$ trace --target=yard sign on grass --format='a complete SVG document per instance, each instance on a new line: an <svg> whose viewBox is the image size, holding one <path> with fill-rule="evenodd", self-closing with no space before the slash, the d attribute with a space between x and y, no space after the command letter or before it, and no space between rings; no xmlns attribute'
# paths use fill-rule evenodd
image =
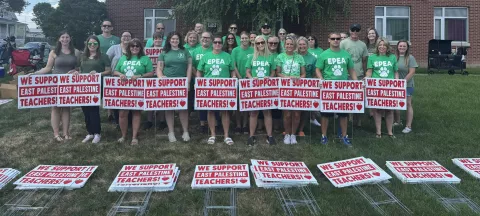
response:
<svg viewBox="0 0 480 216"><path fill-rule="evenodd" d="M474 177L480 179L480 158L454 158L456 159L452 159L453 163L455 164L462 169L467 172Z"/></svg>
<svg viewBox="0 0 480 216"><path fill-rule="evenodd" d="M40 165L35 168L19 179L13 184L20 186L19 189L35 189L50 188L52 189L57 188L74 189L83 187L93 173L97 168L97 166L81 166L47 165Z"/></svg>
<svg viewBox="0 0 480 216"><path fill-rule="evenodd" d="M197 165L195 169L193 180L191 185L193 189L228 188L250 188L250 177L248 168L248 164L220 164L218 165Z"/></svg>
<svg viewBox="0 0 480 216"><path fill-rule="evenodd" d="M389 169L404 183L460 183L460 179L436 161L387 161L386 164Z"/></svg>

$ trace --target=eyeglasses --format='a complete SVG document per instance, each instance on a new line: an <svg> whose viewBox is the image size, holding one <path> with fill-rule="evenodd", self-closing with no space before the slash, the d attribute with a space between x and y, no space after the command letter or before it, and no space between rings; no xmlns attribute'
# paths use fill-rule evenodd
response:
<svg viewBox="0 0 480 216"><path fill-rule="evenodd" d="M236 38L228 38L228 40L234 40Z"/></svg>
<svg viewBox="0 0 480 216"><path fill-rule="evenodd" d="M235 30L238 28L236 27L230 27L230 29Z"/></svg>
<svg viewBox="0 0 480 216"><path fill-rule="evenodd" d="M330 40L341 40L341 38L330 38Z"/></svg>
<svg viewBox="0 0 480 216"><path fill-rule="evenodd" d="M110 25L102 25L102 27L108 28L112 26Z"/></svg>
<svg viewBox="0 0 480 216"><path fill-rule="evenodd" d="M214 44L222 44L222 41L213 41Z"/></svg>
<svg viewBox="0 0 480 216"><path fill-rule="evenodd" d="M315 39L311 38L307 39L310 41L315 41Z"/></svg>
<svg viewBox="0 0 480 216"><path fill-rule="evenodd" d="M97 46L98 44L98 42L88 42L88 44L87 42L88 46Z"/></svg>
<svg viewBox="0 0 480 216"><path fill-rule="evenodd" d="M166 29L164 28L155 28L160 30L161 29Z"/></svg>
<svg viewBox="0 0 480 216"><path fill-rule="evenodd" d="M278 45L278 42L268 42L269 45Z"/></svg>
<svg viewBox="0 0 480 216"><path fill-rule="evenodd" d="M141 46L137 44L133 45L132 44L131 48L140 48Z"/></svg>
<svg viewBox="0 0 480 216"><path fill-rule="evenodd" d="M256 45L264 45L265 43L265 41L260 41L262 42L255 42Z"/></svg>

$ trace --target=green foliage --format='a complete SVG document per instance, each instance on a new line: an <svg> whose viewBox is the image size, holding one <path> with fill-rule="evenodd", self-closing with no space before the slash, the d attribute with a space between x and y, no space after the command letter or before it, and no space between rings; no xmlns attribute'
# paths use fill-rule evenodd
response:
<svg viewBox="0 0 480 216"><path fill-rule="evenodd" d="M39 3L34 6L33 10L35 17L34 22L40 27L47 37L57 38L60 31L66 30L71 34L74 44L77 49L83 49L84 45L84 41L89 35L101 33L101 23L107 16L106 7L105 3L94 0L84 0L80 1L76 0L60 0L58 8L54 8L48 3Z"/></svg>
<svg viewBox="0 0 480 216"><path fill-rule="evenodd" d="M22 12L26 5L28 5L27 1L25 0L0 0L0 7L2 7L5 5L7 8L7 10L15 12L20 13Z"/></svg>
<svg viewBox="0 0 480 216"><path fill-rule="evenodd" d="M222 20L223 22L250 23L256 28L263 22L273 23L283 16L295 20L301 18L300 22L309 25L315 20L321 20L322 24L328 25L330 20L335 18L338 13L349 14L351 0L205 0L201 1L197 0L174 0L174 13L180 16L187 23L202 22L209 18ZM170 0L157 0L157 4L161 5L171 1Z"/></svg>

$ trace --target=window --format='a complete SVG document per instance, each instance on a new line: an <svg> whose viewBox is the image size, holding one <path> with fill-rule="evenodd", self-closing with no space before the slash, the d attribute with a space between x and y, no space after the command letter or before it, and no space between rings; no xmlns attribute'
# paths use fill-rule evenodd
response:
<svg viewBox="0 0 480 216"><path fill-rule="evenodd" d="M443 40L464 41L468 41L468 9L464 7L463 8L455 7L435 7L434 10L434 38Z"/></svg>
<svg viewBox="0 0 480 216"><path fill-rule="evenodd" d="M410 18L410 7L400 7L392 6L394 7L376 6L375 9L375 27L380 35L380 36L385 37L391 41L405 40L409 40Z"/></svg>
<svg viewBox="0 0 480 216"><path fill-rule="evenodd" d="M156 24L161 23L163 23L165 27L164 35L166 36L169 35L167 34L176 30L176 20L171 18L171 16L173 12L171 9L145 9L144 12L144 38L151 38L155 32Z"/></svg>

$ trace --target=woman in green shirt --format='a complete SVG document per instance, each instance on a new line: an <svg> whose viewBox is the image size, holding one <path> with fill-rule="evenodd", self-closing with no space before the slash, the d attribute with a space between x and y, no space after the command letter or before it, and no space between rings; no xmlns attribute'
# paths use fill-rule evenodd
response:
<svg viewBox="0 0 480 216"><path fill-rule="evenodd" d="M275 76L275 66L271 55L267 47L266 41L263 36L257 36L255 40L254 47L254 52L252 56L248 57L246 65L246 74L247 78L251 79L266 78ZM271 110L262 110L264 118L264 122L267 133L267 143L271 145L275 145L276 141L272 135L272 114ZM255 133L257 126L259 111L251 111L249 124L250 128L250 135L247 142L248 146L252 146L256 143Z"/></svg>
<svg viewBox="0 0 480 216"><path fill-rule="evenodd" d="M199 35L194 31L189 31L186 36L186 42L184 46L185 49L190 52L190 55L193 55L193 50L197 48L199 44Z"/></svg>
<svg viewBox="0 0 480 216"><path fill-rule="evenodd" d="M318 46L318 41L316 37L312 35L307 37L308 39L308 47L309 45L308 52L309 52L318 59L318 58L320 55L324 50Z"/></svg>
<svg viewBox="0 0 480 216"><path fill-rule="evenodd" d="M284 48L286 36L287 36L287 32L284 28L280 28L278 32L278 39L279 37L281 47Z"/></svg>
<svg viewBox="0 0 480 216"><path fill-rule="evenodd" d="M86 41L86 46L83 54L81 58L80 73L86 73L93 74L100 73L102 77L110 74L111 72L110 61L107 55L101 53L100 48L100 42L97 36L89 36ZM100 142L101 136L100 111L99 106L82 106L82 110L84 115L86 127L88 133L82 142L85 143L93 139L92 143L96 144L96 143Z"/></svg>
<svg viewBox="0 0 480 216"><path fill-rule="evenodd" d="M226 39L223 45L222 50L227 53L230 54L232 54L233 49L237 47L238 46L235 35L231 33L229 33L228 35L227 33Z"/></svg>
<svg viewBox="0 0 480 216"><path fill-rule="evenodd" d="M205 54L201 59L197 67L197 77L214 78L236 78L236 74L233 62L230 55L222 50L222 37L217 35L213 37L213 51ZM221 114L222 124L224 131L224 140L225 144L230 145L234 144L233 140L229 137L229 133L230 117L228 111L220 111ZM215 124L216 120L214 111L209 110L207 116L207 121L211 132L211 136L206 143L214 145L216 139L216 135Z"/></svg>
<svg viewBox="0 0 480 216"><path fill-rule="evenodd" d="M295 52L297 45L296 41L291 37L287 36L285 43L285 52L278 55L276 59L276 73L278 77L295 79L302 78L306 78L305 63L304 59L302 56ZM284 144L297 144L295 132L297 131L299 124L301 116L301 111L295 110L283 110L283 120L285 131Z"/></svg>
<svg viewBox="0 0 480 216"><path fill-rule="evenodd" d="M390 46L388 41L384 38L380 38L376 44L375 54L369 56L367 65L367 69L366 78L396 79L399 79L398 69L396 56L390 52ZM385 118L387 130L388 135L392 138L396 138L393 134L392 128L393 122L393 110L387 110L371 109L371 111L375 120L376 132L376 137L381 139L381 129L382 113L385 112Z"/></svg>
<svg viewBox="0 0 480 216"><path fill-rule="evenodd" d="M168 36L163 52L159 56L157 63L156 73L158 78L175 77L187 77L189 83L191 79L192 62L192 58L188 50L183 47L183 42L182 38L180 34L176 32L171 32ZM174 110L165 110L165 116L167 123L169 131L168 136L170 142L176 142L176 138L174 132ZM179 116L183 131L182 139L186 142L190 140L188 129L188 110L179 110Z"/></svg>
<svg viewBox="0 0 480 216"><path fill-rule="evenodd" d="M153 77L153 68L152 63L149 57L145 55L143 46L142 42L138 39L134 37L129 43L127 47L126 54L121 57L118 62L115 69L114 74L116 76L120 76L121 80L125 80L130 79L135 80L139 78L148 77ZM132 138L131 145L137 145L138 141L137 137L139 128L141 120L141 110L132 110ZM119 110L119 123L122 135L122 137L117 141L120 143L126 142L125 141L128 130L128 114L130 110Z"/></svg>

